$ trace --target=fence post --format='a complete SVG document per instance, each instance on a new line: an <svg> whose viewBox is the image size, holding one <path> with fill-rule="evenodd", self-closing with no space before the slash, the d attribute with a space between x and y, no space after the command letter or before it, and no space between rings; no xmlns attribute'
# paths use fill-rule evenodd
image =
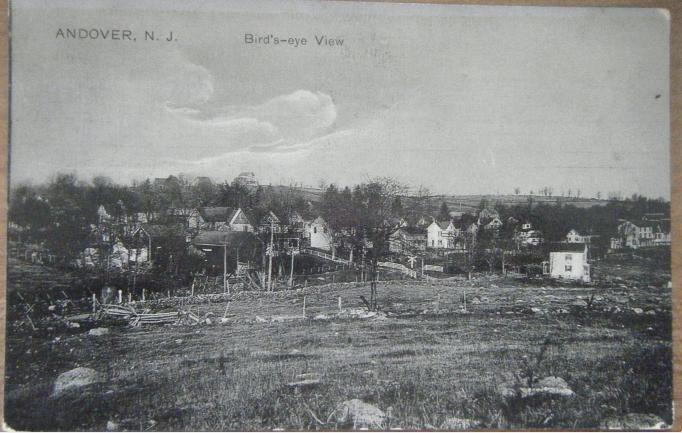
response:
<svg viewBox="0 0 682 433"><path fill-rule="evenodd" d="M122 304L123 301L122 296L122 290L119 289L118 292L118 303L121 304Z"/></svg>
<svg viewBox="0 0 682 433"><path fill-rule="evenodd" d="M303 316L305 319L306 315L306 296L304 296L303 301Z"/></svg>
<svg viewBox="0 0 682 433"><path fill-rule="evenodd" d="M128 303L131 303L132 301L132 292L128 292Z"/></svg>
<svg viewBox="0 0 682 433"><path fill-rule="evenodd" d="M143 287L142 292L142 301L145 301L146 299L145 294L145 290Z"/></svg>
<svg viewBox="0 0 682 433"><path fill-rule="evenodd" d="M340 295L338 298L338 307L340 313L342 310L342 299Z"/></svg>
<svg viewBox="0 0 682 433"><path fill-rule="evenodd" d="M96 313L96 306L97 302L96 295L94 292L92 295L92 312L95 313Z"/></svg>

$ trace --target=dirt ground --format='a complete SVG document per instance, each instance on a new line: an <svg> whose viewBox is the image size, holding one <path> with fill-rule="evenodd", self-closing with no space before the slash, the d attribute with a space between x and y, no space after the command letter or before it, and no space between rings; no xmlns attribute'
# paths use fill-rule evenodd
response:
<svg viewBox="0 0 682 433"><path fill-rule="evenodd" d="M227 302L194 301L185 307L209 322L191 326L107 324L109 335L87 336L87 329L103 324L83 324L79 329L41 328L34 332L10 329L8 337L6 383L6 422L15 430L141 430L213 430L332 429L340 427L331 415L341 401L358 398L390 414L386 428L419 429L447 428L449 418L467 419L480 428L597 428L605 418L630 413L652 413L671 423L671 291L662 280L632 284L625 278L607 287L555 287L542 283L482 276L471 281L456 279L436 282L394 281L378 284L380 314L368 315L359 297L369 295L368 284L338 283L285 292L232 295L225 321ZM500 384L524 381L529 377L557 376L563 378L575 395L571 397L528 399L504 397ZM55 397L51 396L57 375L76 367L89 367L103 374L104 381ZM288 386L306 373L320 379L308 388ZM136 308L165 309L149 302Z"/></svg>

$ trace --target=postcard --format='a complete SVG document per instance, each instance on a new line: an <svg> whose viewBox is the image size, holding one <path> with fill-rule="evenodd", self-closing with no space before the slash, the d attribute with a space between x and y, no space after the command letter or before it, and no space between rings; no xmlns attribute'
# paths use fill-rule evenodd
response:
<svg viewBox="0 0 682 433"><path fill-rule="evenodd" d="M665 9L545 7L316 1L197 1L15 0L11 2L11 81L5 427L25 431L248 431L385 430L622 430L669 429L673 422L672 396L670 14Z"/></svg>

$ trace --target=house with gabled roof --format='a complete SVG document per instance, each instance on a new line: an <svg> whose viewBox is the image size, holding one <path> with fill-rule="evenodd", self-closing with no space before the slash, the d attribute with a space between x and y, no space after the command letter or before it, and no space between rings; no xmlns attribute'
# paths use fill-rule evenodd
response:
<svg viewBox="0 0 682 433"><path fill-rule="evenodd" d="M437 249L454 249L456 244L455 239L460 233L460 231L454 224L452 220L448 221L438 221L434 220L427 228L427 247Z"/></svg>
<svg viewBox="0 0 682 433"><path fill-rule="evenodd" d="M333 239L331 231L326 221L321 217L319 216L312 221L306 222L304 228L304 234L307 244L312 248L330 251L333 249Z"/></svg>
<svg viewBox="0 0 682 433"><path fill-rule="evenodd" d="M282 222L278 216L274 212L270 210L265 215L261 220L258 227L260 233L270 233L271 230L274 233L280 233L284 231L284 226Z"/></svg>
<svg viewBox="0 0 682 433"><path fill-rule="evenodd" d="M622 220L618 226L617 230L618 236L611 239L611 249L619 249L625 247L635 249L642 247L661 246L668 246L671 244L670 225L670 219L664 219L657 220L653 219L644 219L639 221Z"/></svg>
<svg viewBox="0 0 682 433"><path fill-rule="evenodd" d="M407 254L425 250L427 243L427 230L419 227L398 227L389 237L389 251L395 253Z"/></svg>
<svg viewBox="0 0 682 433"><path fill-rule="evenodd" d="M254 232L254 228L249 218L241 208L223 207L204 207L199 209L199 227L201 230L222 231L235 231Z"/></svg>

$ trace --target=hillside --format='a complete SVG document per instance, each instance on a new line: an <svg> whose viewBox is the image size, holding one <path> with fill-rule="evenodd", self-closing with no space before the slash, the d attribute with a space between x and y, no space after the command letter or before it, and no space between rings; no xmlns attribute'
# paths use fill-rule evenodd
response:
<svg viewBox="0 0 682 433"><path fill-rule="evenodd" d="M553 205L559 202L581 208L589 208L593 206L603 206L607 204L609 200L602 200L591 198L581 198L554 196L531 195L493 194L485 195L435 195L429 196L434 206L439 206L444 200L451 210L473 211L477 209L482 200L486 200L489 204L500 203L507 206L526 204L531 200L534 206L541 203ZM309 187L294 187L282 185L271 185L263 188L272 188L272 192L283 194L296 191L302 194L305 200L313 202L320 201L324 193L321 189ZM407 196L403 199L408 202L414 197Z"/></svg>

